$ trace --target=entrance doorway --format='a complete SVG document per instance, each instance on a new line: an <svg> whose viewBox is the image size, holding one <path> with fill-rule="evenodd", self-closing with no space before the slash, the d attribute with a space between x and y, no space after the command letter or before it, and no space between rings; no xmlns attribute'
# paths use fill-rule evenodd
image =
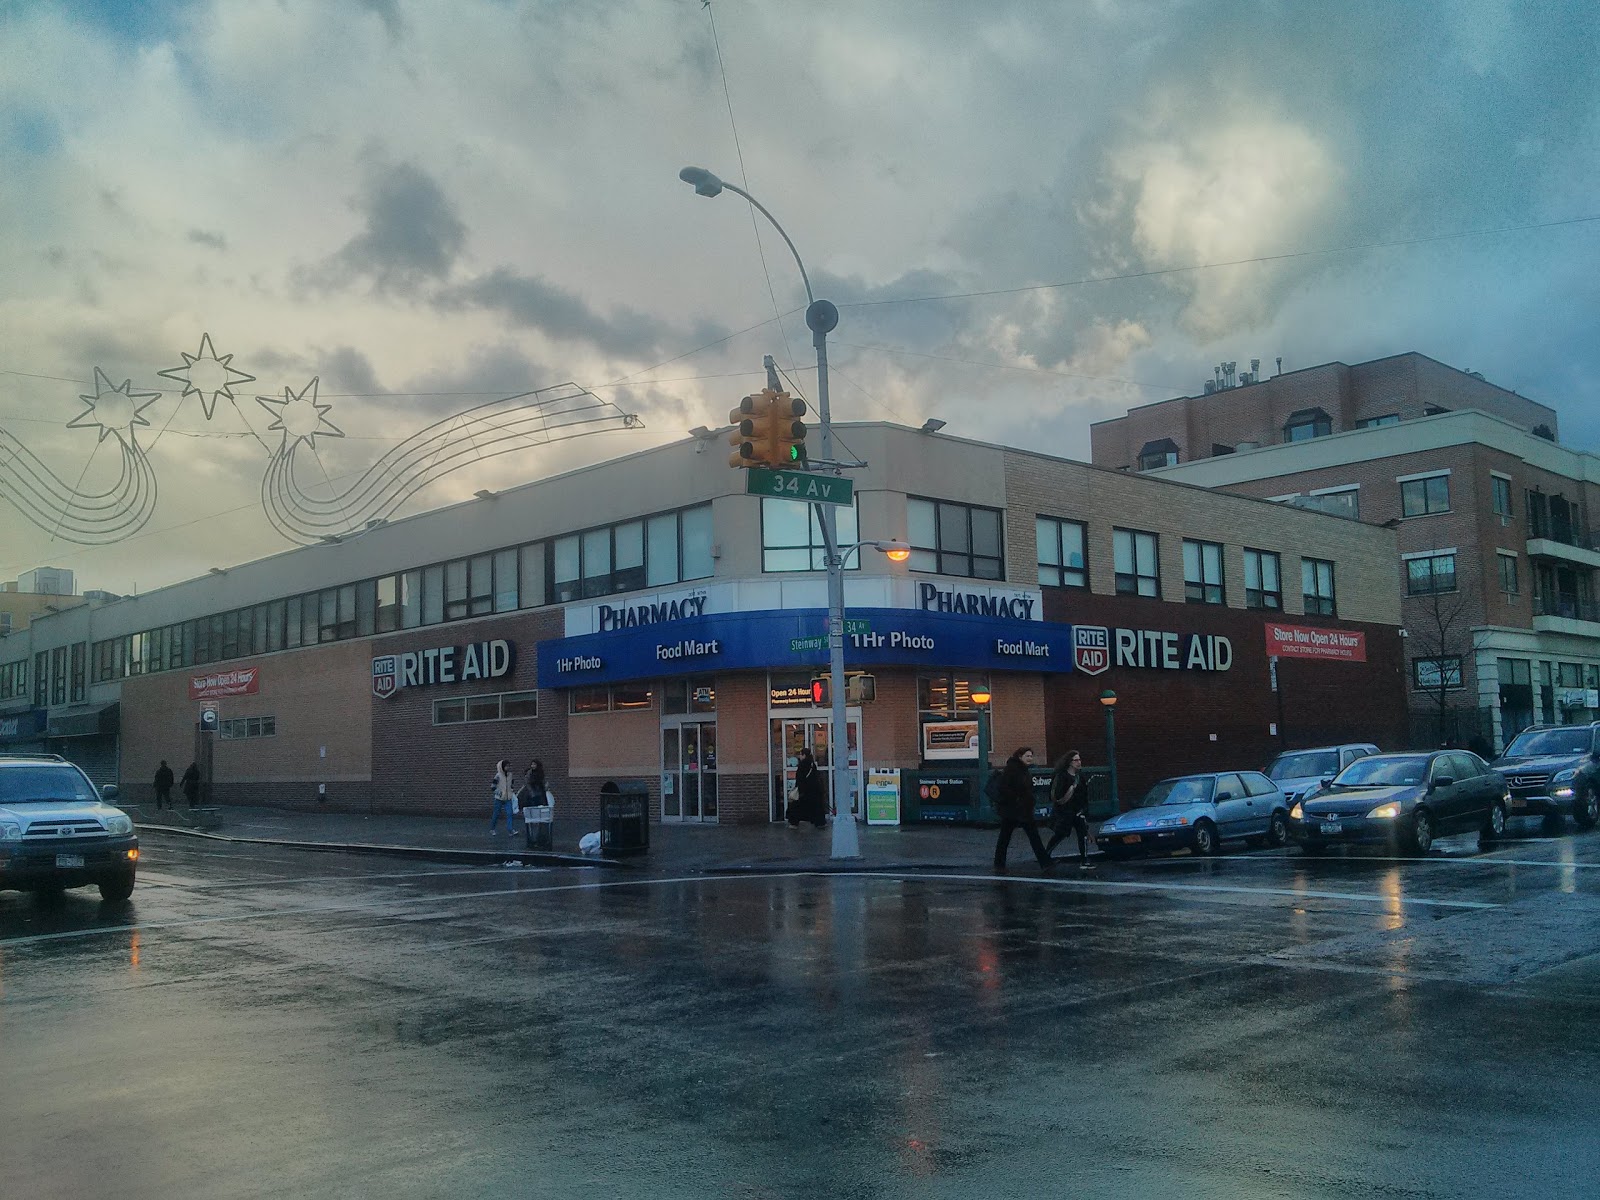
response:
<svg viewBox="0 0 1600 1200"><path fill-rule="evenodd" d="M835 809L831 728L831 715L823 709L803 712L789 712L770 720L771 732L770 760L772 781L770 820L783 821L787 792L793 787L799 752L803 746L810 746L818 767L826 780L829 810ZM858 812L863 788L860 736L861 714L859 709L847 709L846 718L848 760L853 786L853 795L845 799L847 807Z"/></svg>
<svg viewBox="0 0 1600 1200"><path fill-rule="evenodd" d="M717 732L715 719L667 716L662 721L662 819L664 823L712 823L718 821Z"/></svg>

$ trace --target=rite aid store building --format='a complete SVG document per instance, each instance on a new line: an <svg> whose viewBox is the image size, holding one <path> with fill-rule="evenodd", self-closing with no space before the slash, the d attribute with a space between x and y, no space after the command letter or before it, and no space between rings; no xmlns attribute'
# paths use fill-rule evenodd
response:
<svg viewBox="0 0 1600 1200"><path fill-rule="evenodd" d="M91 728L136 799L162 757L177 768L208 754L217 802L483 815L494 762L543 760L563 816L596 817L602 782L647 787L655 821L748 823L779 820L797 749L809 744L827 766L835 743L828 709L812 704L810 679L825 672L825 581L817 522L804 504L746 495L715 434L653 449L377 528L339 544L302 548L142 596L57 614L0 643L0 745L74 750L48 731ZM914 553L899 565L866 547L849 556L846 670L872 676L871 698L849 704L843 740L860 797L870 769L898 769L902 820L977 819L974 692L989 691L994 761L1030 744L1041 762L1077 747L1092 766L1106 762L1102 690L1114 689L1118 765L1124 803L1161 775L1228 766L1260 768L1282 746L1359 739L1397 746L1405 728L1394 533L1353 521L884 423L840 427L866 468L854 472L855 506L841 509L841 540L905 539ZM201 708L216 706L218 734L197 735Z"/></svg>

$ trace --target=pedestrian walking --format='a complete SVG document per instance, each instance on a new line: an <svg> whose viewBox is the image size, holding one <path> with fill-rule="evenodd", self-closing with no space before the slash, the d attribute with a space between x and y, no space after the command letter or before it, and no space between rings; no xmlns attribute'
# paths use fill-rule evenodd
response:
<svg viewBox="0 0 1600 1200"><path fill-rule="evenodd" d="M795 779L796 799L790 807L788 818L791 827L797 828L802 820L809 820L818 830L826 827L826 783L809 747L801 747L797 761Z"/></svg>
<svg viewBox="0 0 1600 1200"><path fill-rule="evenodd" d="M536 758L530 763L518 798L521 804L527 849L535 849L535 814L530 810L548 805L547 785L542 761Z"/></svg>
<svg viewBox="0 0 1600 1200"><path fill-rule="evenodd" d="M1046 847L1047 855L1070 834L1076 833L1080 869L1091 869L1094 864L1087 859L1087 845L1089 834L1086 812L1087 806L1087 784L1082 774L1082 755L1076 751L1070 751L1055 764L1051 785L1052 811L1050 821L1052 836Z"/></svg>
<svg viewBox="0 0 1600 1200"><path fill-rule="evenodd" d="M199 800L201 778L197 763L191 762L182 777L180 786L186 797L189 809L197 807Z"/></svg>
<svg viewBox="0 0 1600 1200"><path fill-rule="evenodd" d="M1003 768L999 782L996 806L1000 819L999 833L994 855L994 871L1000 874L1006 872L1006 857L1012 833L1020 827L1028 838L1042 872L1049 873L1054 865L1041 840L1033 810L1033 788L1030 768L1035 758L1031 747L1021 747L1014 752Z"/></svg>
<svg viewBox="0 0 1600 1200"><path fill-rule="evenodd" d="M506 816L507 835L514 834L516 798L518 789L513 777L510 759L501 759L497 765L491 788L492 808L490 828L491 836L498 836L498 823L502 813Z"/></svg>
<svg viewBox="0 0 1600 1200"><path fill-rule="evenodd" d="M164 758L155 773L153 783L156 796L156 806L158 810L164 807L170 809L172 805L171 791L174 784L175 775Z"/></svg>

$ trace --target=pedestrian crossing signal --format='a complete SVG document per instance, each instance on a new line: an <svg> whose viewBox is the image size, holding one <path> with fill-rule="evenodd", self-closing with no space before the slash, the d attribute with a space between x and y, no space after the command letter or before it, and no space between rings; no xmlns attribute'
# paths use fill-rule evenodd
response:
<svg viewBox="0 0 1600 1200"><path fill-rule="evenodd" d="M812 679L810 683L811 701L814 706L824 707L829 705L831 698L829 677L819 676Z"/></svg>

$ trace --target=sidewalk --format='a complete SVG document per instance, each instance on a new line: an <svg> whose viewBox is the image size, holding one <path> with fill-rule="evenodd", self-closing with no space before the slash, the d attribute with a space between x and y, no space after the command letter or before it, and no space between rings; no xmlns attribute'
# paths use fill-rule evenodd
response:
<svg viewBox="0 0 1600 1200"><path fill-rule="evenodd" d="M812 871L956 870L989 872L997 832L992 828L944 825L858 826L861 858L850 860L831 859L832 832L804 826L651 825L649 851L612 860L577 854L577 840L590 830L573 821L555 821L554 852L526 851L523 834L491 836L483 819L410 816L381 816L244 807L220 807L220 826L202 829L187 825L188 814L181 806L174 810L132 809L141 837L210 839L279 846L310 851L376 854L488 865L511 861L664 874ZM1010 848L1010 868L1021 875L1037 872L1025 836L1015 835ZM1072 838L1056 849L1064 867L1071 867L1076 843Z"/></svg>

